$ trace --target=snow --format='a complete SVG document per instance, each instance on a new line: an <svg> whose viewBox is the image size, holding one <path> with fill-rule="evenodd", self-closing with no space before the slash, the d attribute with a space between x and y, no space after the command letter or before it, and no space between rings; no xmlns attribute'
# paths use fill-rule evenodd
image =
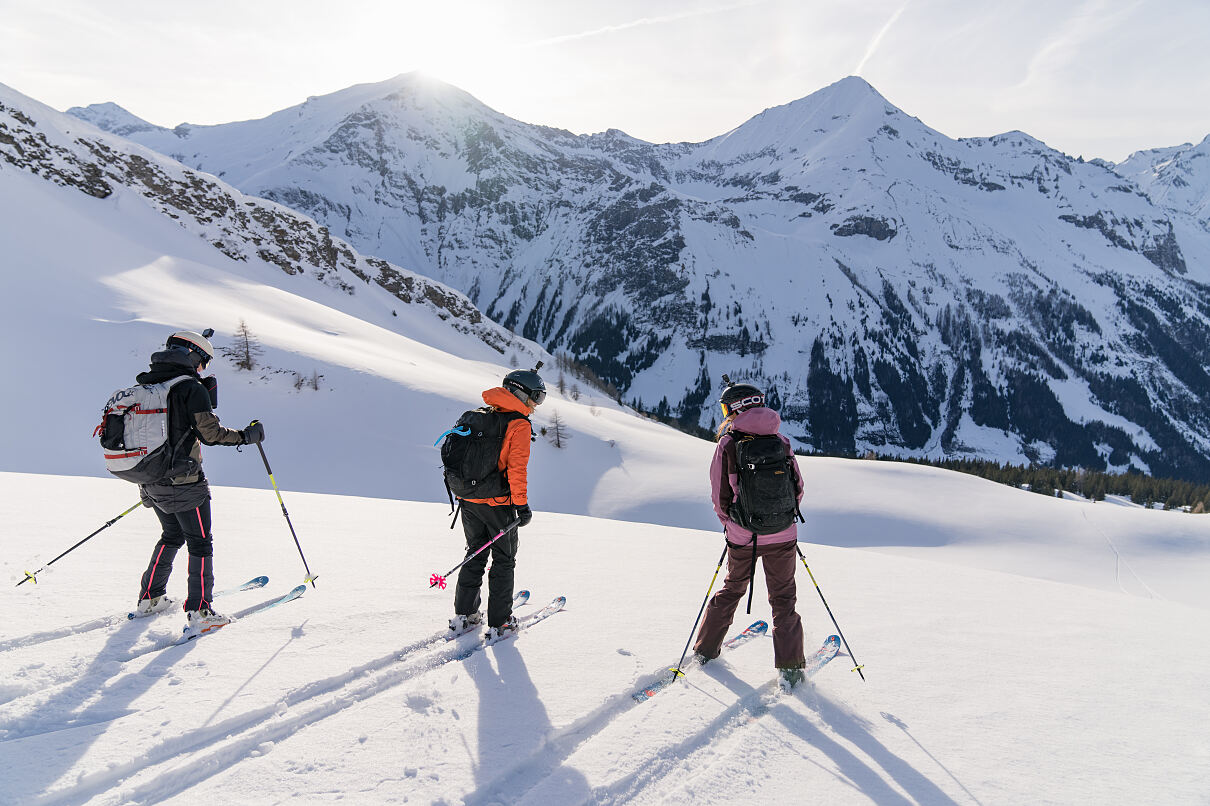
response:
<svg viewBox="0 0 1210 806"><path fill-rule="evenodd" d="M774 691L771 639L754 640L642 704L629 697L677 662L722 548L704 477L712 446L638 416L590 392L578 402L553 392L534 420L540 428L557 411L572 435L565 450L537 440L530 473L535 520L522 531L517 584L534 592L525 614L562 593L566 609L511 640L452 662L459 645L419 646L451 615L451 592L430 590L426 580L462 559L463 541L450 527L431 442L508 369L505 357L425 310L361 291L352 296L257 261L233 262L126 190L100 201L0 165L0 236L5 256L3 370L12 383L0 406L7 427L0 465L0 613L0 804L387 803L481 804L832 803L1206 804L1210 746L1205 671L1210 665L1210 518L1046 497L950 472L898 463L802 458L807 491L801 549L852 648L792 695ZM224 422L264 419L275 477L317 584L300 599L180 647L160 648L180 633L180 614L125 621L159 525L140 507L38 575L38 584L14 584L136 502L134 486L105 476L91 431L107 394L130 381L171 329L215 326L224 345L242 317L261 339L269 366L323 374L321 391L298 390L280 373L241 374L226 360L215 361ZM267 573L269 587L217 600L220 610L236 614L301 582L304 567L256 453L209 447L205 464L214 486L215 577L219 590ZM804 570L797 597L810 651L836 629ZM737 613L734 631L770 612L759 592L750 615ZM184 597L183 554L168 590Z"/></svg>
<svg viewBox="0 0 1210 806"><path fill-rule="evenodd" d="M994 485L978 501L1016 511L1006 527L1036 535L1011 547L969 528L981 517L972 502L927 491L955 492L949 472L851 461L891 498L914 499L916 519L865 513L915 556L802 544L812 570L864 669L863 683L844 654L792 696L773 692L770 639L754 641L641 705L628 697L678 658L721 547L716 533L540 512L522 534L517 583L534 591L530 610L558 594L568 595L567 609L508 642L444 665L448 644L399 654L438 629L450 612L450 593L428 590L427 577L453 566L462 551L441 505L288 492L283 495L318 584L299 600L182 647L140 654L180 630L180 616L166 615L36 642L32 637L127 609L157 530L151 514L139 509L24 586L2 588L0 756L7 770L4 803L181 804L198 802L531 803L803 802L854 803L1202 803L1205 798L1206 733L1207 603L1179 604L1164 560L1181 560L1205 577L1210 540L1196 516L1056 501ZM0 574L14 582L34 554L45 560L130 505L133 487L117 480L4 473L0 506L10 533ZM997 561L1011 555L1062 576L1063 528L1039 517L1069 510L1077 520L1084 509L1116 535L1150 519L1200 528L1185 544L1120 545L1155 597L969 567L970 553ZM216 571L220 588L265 572L270 588L218 600L232 612L280 593L301 579L302 567L272 491L221 487L215 490ZM870 496L855 487L839 495L816 475L808 501L808 535L851 511L859 527ZM811 648L834 629L803 572L799 600ZM912 547L926 520L965 536L965 546ZM1108 574L1105 545L1065 547ZM768 605L757 595L751 618L769 618ZM184 593L179 568L169 593Z"/></svg>

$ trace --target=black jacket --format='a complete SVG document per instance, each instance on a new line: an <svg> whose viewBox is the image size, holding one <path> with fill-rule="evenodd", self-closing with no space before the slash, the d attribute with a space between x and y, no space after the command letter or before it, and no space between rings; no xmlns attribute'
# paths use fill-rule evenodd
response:
<svg viewBox="0 0 1210 806"><path fill-rule="evenodd" d="M161 383L184 375L191 379L174 385L168 394L169 444L180 445L179 451L194 459L196 471L155 484L140 485L144 503L152 503L165 512L181 511L199 506L209 497L208 484L201 469L201 443L209 445L243 445L243 435L239 430L223 427L211 407L209 394L194 369L187 351L181 348L171 348L152 354L149 370L136 375L136 382L140 384Z"/></svg>

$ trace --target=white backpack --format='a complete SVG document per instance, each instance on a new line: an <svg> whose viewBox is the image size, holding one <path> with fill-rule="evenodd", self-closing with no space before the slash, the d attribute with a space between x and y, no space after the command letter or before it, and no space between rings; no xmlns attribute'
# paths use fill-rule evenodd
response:
<svg viewBox="0 0 1210 806"><path fill-rule="evenodd" d="M170 389L190 376L179 376L161 383L135 386L116 391L105 404L102 423L94 430L94 437L99 437L108 471L119 478L140 484L153 483L188 472L194 462L187 457L176 457L178 447L168 444L168 397Z"/></svg>

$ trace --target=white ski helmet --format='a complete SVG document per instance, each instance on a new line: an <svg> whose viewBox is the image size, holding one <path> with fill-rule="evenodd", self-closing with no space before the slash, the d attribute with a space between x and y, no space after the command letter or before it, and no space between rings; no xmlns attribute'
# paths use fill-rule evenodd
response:
<svg viewBox="0 0 1210 806"><path fill-rule="evenodd" d="M198 366L207 364L214 358L214 349L207 335L212 335L214 330L208 329L206 335L192 331L179 331L172 334L166 341L167 347L179 346L184 347L199 356Z"/></svg>

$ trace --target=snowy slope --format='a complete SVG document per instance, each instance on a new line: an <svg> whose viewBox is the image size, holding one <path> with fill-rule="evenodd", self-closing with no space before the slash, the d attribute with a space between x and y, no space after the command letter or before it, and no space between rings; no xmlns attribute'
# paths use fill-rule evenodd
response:
<svg viewBox="0 0 1210 806"><path fill-rule="evenodd" d="M776 390L798 445L839 454L972 455L1011 461L1141 470L1199 480L1209 478L1210 312L1204 300L1210 277L1210 241L1203 214L1210 183L1202 146L1156 152L1120 166L1074 159L1021 132L954 141L898 109L860 78L848 77L810 96L761 113L735 130L700 144L650 145L614 130L585 137L509 119L454 87L406 74L324 96L257 121L131 133L153 148L315 217L357 246L460 288L496 320L551 350L569 351L646 408L709 427L722 371ZM104 124L106 111L81 112Z"/></svg>
<svg viewBox="0 0 1210 806"><path fill-rule="evenodd" d="M0 740L4 804L365 803L567 804L674 803L994 804L1205 803L1210 703L1204 695L1210 604L1203 587L1194 606L1182 604L1170 573L1178 561L1203 579L1210 568L1210 525L1195 516L1057 501L994 485L973 499L964 477L905 466L886 476L872 462L806 460L813 490L806 511L812 529L850 512L859 531L877 517L883 543L927 540L926 521L960 544L917 548L923 558L803 544L808 561L866 674L864 683L842 655L793 697L773 695L770 640L753 642L641 705L627 696L677 661L719 553L718 534L540 512L522 534L518 578L539 603L565 593L567 609L510 642L450 663L448 645L400 653L435 632L448 614L450 593L427 590L428 575L455 564L461 549L438 505L286 492L286 502L318 581L301 599L181 648L150 651L180 630L176 615L71 633L68 627L126 609L156 532L149 512L136 511L42 575L37 586L12 587L28 556L49 554L128 506L132 488L115 480L0 474L0 509L9 533L0 563ZM267 572L271 588L220 600L233 613L296 585L303 571L271 491L219 488L215 491L217 584L221 587ZM1112 581L1114 559L1108 546L1068 544L1063 515L1084 510L1114 537L1154 535L1118 548L1153 596L1072 585L1070 559L1080 559ZM1056 582L964 567L965 562L996 564L1005 556L996 536L975 527L994 508L1004 529L1035 536L1016 545L1015 557ZM798 598L810 646L834 629L803 571ZM913 500L911 509L867 513L874 488L890 501ZM1160 541L1166 527L1197 524L1186 540ZM759 594L750 617L737 613L736 627L769 614ZM838 474L847 482L828 489L821 479Z"/></svg>
<svg viewBox="0 0 1210 806"><path fill-rule="evenodd" d="M33 402L9 394L1 410L7 422L41 426L5 429L0 499L5 536L0 557L0 804L96 804L313 802L491 804L835 802L839 803L1205 803L1210 705L1203 693L1210 592L1210 521L1197 516L1047 498L953 473L902 464L804 458L806 556L869 679L863 683L841 656L796 696L773 697L770 641L757 641L640 706L627 696L677 660L721 547L704 479L711 446L585 394L576 402L554 391L535 422L559 412L572 434L566 449L537 440L531 467L535 522L523 532L518 579L540 603L565 593L568 608L514 641L448 663L449 646L402 652L436 631L450 612L450 594L428 590L427 579L459 561L463 542L449 528L432 440L509 367L479 333L458 329L433 308L329 285L265 261L232 259L124 184L100 199L0 163L0 226L6 260L2 358L5 377L27 379ZM289 374L240 375L227 360L216 362L223 420L264 419L275 475L318 584L301 599L183 647L154 651L180 630L179 614L131 623L121 620L157 531L149 512L136 510L24 586L12 584L135 502L134 487L103 475L91 432L103 397L133 376L171 328L214 325L223 343L242 317L262 340L268 366L325 376L322 390L296 389ZM205 458L215 489L216 576L219 589L268 573L271 588L219 601L235 614L300 582L302 565L256 454L211 448ZM834 629L803 572L799 600L811 646ZM769 618L759 594L751 618ZM179 568L169 592L183 593Z"/></svg>

